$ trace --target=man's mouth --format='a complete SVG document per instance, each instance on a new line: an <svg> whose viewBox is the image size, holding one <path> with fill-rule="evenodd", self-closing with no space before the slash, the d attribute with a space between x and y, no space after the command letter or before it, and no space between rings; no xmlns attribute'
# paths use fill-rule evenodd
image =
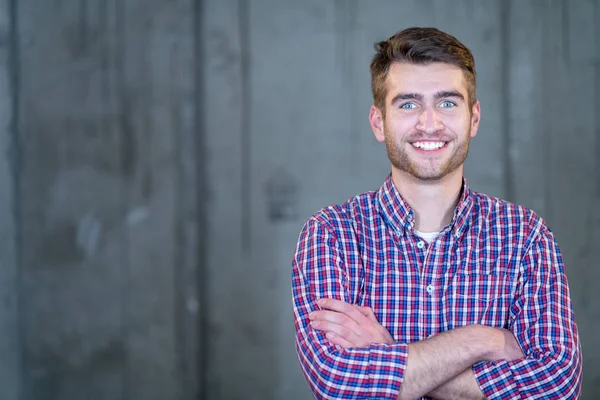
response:
<svg viewBox="0 0 600 400"><path fill-rule="evenodd" d="M448 143L444 141L417 141L415 142L411 142L412 146L421 150L427 151L431 151L440 149Z"/></svg>

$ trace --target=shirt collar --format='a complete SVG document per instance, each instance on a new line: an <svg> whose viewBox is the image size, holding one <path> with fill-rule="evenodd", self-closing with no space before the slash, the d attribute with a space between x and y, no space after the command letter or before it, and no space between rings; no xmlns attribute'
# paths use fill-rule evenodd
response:
<svg viewBox="0 0 600 400"><path fill-rule="evenodd" d="M380 212L389 225L394 229L399 236L403 236L408 232L414 230L414 212L401 195L394 183L390 174L378 191L377 196ZM457 239L461 237L469 221L468 217L473 206L473 194L463 177L463 185L460 199L454 211L453 219L449 226L453 231Z"/></svg>

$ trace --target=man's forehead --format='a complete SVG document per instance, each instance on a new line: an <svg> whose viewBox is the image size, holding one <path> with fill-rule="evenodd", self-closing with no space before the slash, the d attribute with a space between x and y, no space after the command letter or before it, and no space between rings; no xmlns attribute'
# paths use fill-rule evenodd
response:
<svg viewBox="0 0 600 400"><path fill-rule="evenodd" d="M425 96L432 95L441 91L458 91L465 96L467 95L466 81L464 75L464 71L459 67L451 64L441 63L417 64L402 62L393 62L385 81L386 88L389 95L395 96L399 93L419 93Z"/></svg>

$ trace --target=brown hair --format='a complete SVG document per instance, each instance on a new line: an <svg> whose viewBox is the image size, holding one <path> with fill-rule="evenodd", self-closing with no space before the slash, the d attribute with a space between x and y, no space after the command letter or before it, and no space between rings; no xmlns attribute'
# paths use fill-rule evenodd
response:
<svg viewBox="0 0 600 400"><path fill-rule="evenodd" d="M385 116L385 99L387 92L385 81L392 62L405 62L417 64L427 64L435 62L440 62L458 66L464 71L464 75L467 85L469 108L476 102L476 76L474 59L471 51L454 37L435 28L423 28L413 27L398 32L388 39L375 44L376 53L373 58L370 66L371 74L372 91L375 105Z"/></svg>

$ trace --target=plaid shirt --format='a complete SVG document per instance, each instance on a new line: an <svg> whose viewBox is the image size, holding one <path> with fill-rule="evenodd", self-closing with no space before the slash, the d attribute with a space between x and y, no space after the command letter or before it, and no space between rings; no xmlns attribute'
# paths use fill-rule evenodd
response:
<svg viewBox="0 0 600 400"><path fill-rule="evenodd" d="M527 357L516 361L481 362L473 366L475 377L484 394L491 399L571 399L580 396L581 376L581 352L561 254L553 235L543 221L532 211L470 190L465 183L451 223L428 245L414 233L414 214L389 177L379 191L362 194L341 205L330 206L313 215L302 228L293 263L292 284L297 353L308 383L317 398L397 399L408 357L408 343L419 341L442 332L470 324L481 324L512 330ZM344 349L331 344L322 333L309 327L308 313L319 308L315 301L323 297L339 299L346 302L371 307L380 323L389 331L396 343L391 345L373 344L367 348Z"/></svg>

